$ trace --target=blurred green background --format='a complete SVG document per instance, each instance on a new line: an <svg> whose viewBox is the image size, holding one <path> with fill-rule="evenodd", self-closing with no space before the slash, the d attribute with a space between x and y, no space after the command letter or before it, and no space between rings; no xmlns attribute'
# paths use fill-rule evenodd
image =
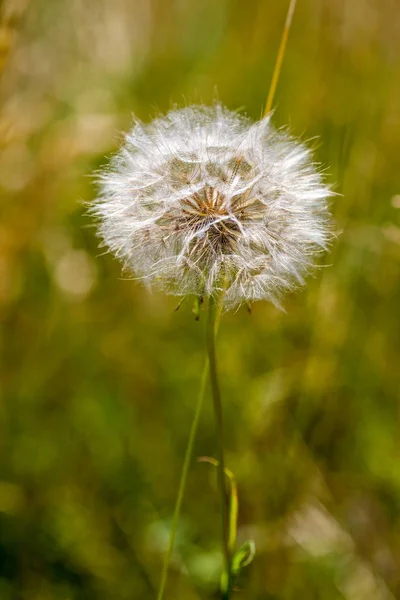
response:
<svg viewBox="0 0 400 600"><path fill-rule="evenodd" d="M175 313L176 299L151 292L122 276L120 266L110 255L102 255L91 219L84 213L96 193L92 175L117 148L134 115L146 120L176 104L219 100L232 109L241 108L254 119L261 117L287 8L286 0L7 0L1 4L0 53L1 68L0 159L0 308L2 320L2 364L0 418L0 600L103 600L155 598L187 438L203 363L204 319L195 323L188 303ZM285 299L286 314L264 302L224 316L220 332L219 353L226 426L227 462L239 481L239 540L254 539L258 548L254 562L243 572L237 597L249 600L382 600L400 598L400 443L399 376L400 226L399 144L400 136L400 4L395 0L299 0L275 101L274 123L306 139L317 137L317 159L327 166L328 179L339 194L332 205L337 228L341 233L324 265L300 292ZM220 565L218 495L213 468L193 461L167 591L168 600L215 599ZM209 401L205 402L194 456L215 454L213 413Z"/></svg>

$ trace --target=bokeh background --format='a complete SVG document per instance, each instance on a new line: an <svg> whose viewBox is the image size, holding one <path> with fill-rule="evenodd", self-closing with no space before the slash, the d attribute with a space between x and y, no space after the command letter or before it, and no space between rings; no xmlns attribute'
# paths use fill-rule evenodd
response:
<svg viewBox="0 0 400 600"><path fill-rule="evenodd" d="M7 0L1 4L0 51L1 72L0 152L0 310L2 319L0 433L0 600L143 600L155 598L185 447L204 358L204 319L194 320L189 302L175 313L176 299L148 291L121 274L120 265L101 250L86 206L96 194L92 175L118 147L134 116L147 120L176 104L219 101L258 119L264 106L287 8L287 1L249 0ZM400 435L399 384L400 226L399 144L400 136L400 6L397 0L298 0L275 103L274 123L305 139L316 137L317 159L327 166L327 177L338 194L332 206L339 236L330 254L304 290L285 299L286 314L265 302L224 316L220 330L219 353L226 426L227 463L237 476L240 502L239 539L254 539L258 550L254 562L243 572L236 597L248 600L382 600L400 598ZM213 467L193 461L166 596L169 600L215 599L220 565L218 495ZM215 455L214 424L210 401L205 401L194 456Z"/></svg>

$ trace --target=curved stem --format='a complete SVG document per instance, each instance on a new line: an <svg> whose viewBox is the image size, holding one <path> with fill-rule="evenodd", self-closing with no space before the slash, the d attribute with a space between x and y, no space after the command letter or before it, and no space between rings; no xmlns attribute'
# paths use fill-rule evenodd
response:
<svg viewBox="0 0 400 600"><path fill-rule="evenodd" d="M169 564L174 545L179 518L190 464L192 456L194 443L197 431L199 419L204 398L208 372L208 358L203 369L197 403L190 431L184 459L174 511L172 521L170 537L167 550L164 557L163 566L159 590L157 596L157 600L162 600L166 586Z"/></svg>
<svg viewBox="0 0 400 600"><path fill-rule="evenodd" d="M217 433L218 467L218 481L221 495L222 513L222 530L224 562L224 570L222 592L222 600L229 600L230 594L230 567L231 559L229 547L229 514L228 497L225 480L224 441L222 408L221 395L219 386L215 346L216 332L216 327L220 310L220 305L215 298L210 297L208 310L207 329L207 347L209 364L210 380L216 423Z"/></svg>

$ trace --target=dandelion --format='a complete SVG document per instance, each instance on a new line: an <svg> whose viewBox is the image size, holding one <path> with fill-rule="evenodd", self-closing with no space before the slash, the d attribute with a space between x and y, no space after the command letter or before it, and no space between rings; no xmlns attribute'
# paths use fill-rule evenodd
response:
<svg viewBox="0 0 400 600"><path fill-rule="evenodd" d="M223 291L224 308L235 308L245 302L266 299L278 304L281 294L303 284L305 275L314 267L316 255L327 248L331 235L328 199L331 194L308 148L285 132L274 128L268 116L255 124L245 117L216 104L210 107L194 106L172 111L148 124L137 121L108 168L99 175L101 191L93 210L100 219L100 232L105 244L135 276L170 293L181 296L216 297Z"/></svg>
<svg viewBox="0 0 400 600"><path fill-rule="evenodd" d="M225 468L223 415L215 346L220 310L234 308L254 300L267 299L278 305L282 293L303 285L305 276L315 265L317 255L328 248L332 234L328 200L332 194L307 146L272 126L269 115L277 83L296 0L290 0L287 16L263 119L255 123L217 103L209 107L198 105L172 111L148 124L136 121L132 131L126 135L123 147L112 159L109 167L99 174L100 193L92 208L100 223L100 234L106 245L136 277L169 293L181 296L192 295L209 298L206 328L207 356L187 446L175 505L169 542L164 559L157 600L163 600L180 511L207 381L209 379L216 423L217 460L208 457L207 461L216 465L221 499L223 568L220 583L220 599L229 600L240 570L250 562L254 554L254 543L250 540L237 549L237 493L232 471Z"/></svg>
<svg viewBox="0 0 400 600"><path fill-rule="evenodd" d="M308 148L284 131L274 129L268 115L256 123L215 103L212 107L194 106L172 111L148 124L137 121L108 168L99 175L100 193L92 211L100 218L100 232L105 244L135 276L170 293L181 296L209 297L206 329L207 357L195 414L190 432L175 508L169 545L165 557L158 598L162 600L190 461L208 373L216 421L218 458L217 465L222 511L222 532L224 567L221 579L221 599L229 600L238 568L243 562L243 549L236 550L236 531L234 502L227 491L221 394L218 379L215 343L220 308L234 308L254 300L267 299L278 305L281 294L303 284L305 276L315 264L316 255L326 249L331 237L331 230L328 200L331 194Z"/></svg>

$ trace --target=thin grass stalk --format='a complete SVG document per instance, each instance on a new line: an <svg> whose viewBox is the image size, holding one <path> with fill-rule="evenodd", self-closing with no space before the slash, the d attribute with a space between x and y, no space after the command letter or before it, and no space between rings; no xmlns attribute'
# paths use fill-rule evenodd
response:
<svg viewBox="0 0 400 600"><path fill-rule="evenodd" d="M291 0L289 6L280 45L274 70L269 91L264 113L264 117L268 115L272 108L274 98L278 81L285 52L288 37L296 4L296 0Z"/></svg>
<svg viewBox="0 0 400 600"><path fill-rule="evenodd" d="M162 600L164 595L168 574L169 565L174 546L179 519L185 490L187 481L188 474L193 452L193 448L198 426L201 410L203 403L207 381L208 369L208 357L204 364L197 402L188 440L182 469L174 511L172 520L171 531L167 549L164 558L160 585L157 597L157 600Z"/></svg>

